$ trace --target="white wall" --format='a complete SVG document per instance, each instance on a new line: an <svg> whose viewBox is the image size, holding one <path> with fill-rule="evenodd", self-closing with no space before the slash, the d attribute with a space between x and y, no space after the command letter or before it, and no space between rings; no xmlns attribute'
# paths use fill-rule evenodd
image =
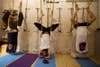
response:
<svg viewBox="0 0 100 67"><path fill-rule="evenodd" d="M72 44L72 38L73 40L71 33L68 33L70 29L71 24L70 20L70 16L71 17L69 8L72 7L72 3L68 2L60 2L59 4L55 4L54 17L56 19L58 19L58 15L57 10L56 8L61 7L62 9L61 16L62 14L61 18L62 17L61 19L62 23L61 21L62 26L61 24L62 31L61 33L57 32L57 30L54 32L53 33L51 36L51 47L52 47L51 49L54 53L55 51L64 53L69 49L75 49L75 44ZM36 22L36 8L39 8L39 0L29 0L28 4L27 19L26 18L27 22L26 21L27 25L29 31L27 32L23 31L19 32L19 37L18 42L19 40L18 44L19 42L18 46L19 44L19 50L22 50L27 51L32 53L36 50L37 51L38 49L40 36L39 38L40 31L39 33L36 32L37 28L35 27L33 23L34 23L35 20ZM94 24L90 26L89 29L90 30L89 35L89 40L88 38L89 42L88 40L89 44L89 53L92 54L93 54L94 48L94 42L93 33L97 26L96 25L98 24L94 23L92 23ZM47 6L50 7L50 3L49 5L45 4L44 3L43 10L45 16L43 18L43 25L45 25L45 27L47 23L46 22L46 10ZM3 0L3 5L2 5L4 9L8 9L9 8L8 3L9 5L9 0ZM97 7L96 3L93 3L93 5L91 5L91 10L95 10L95 11L93 11L96 15L96 10L97 10L96 7ZM13 7L16 9L18 9L19 4L19 0L14 0L15 4L14 2L15 6ZM25 10L26 0L23 0L23 12L25 15ZM86 7L86 3L80 2L79 5L79 7ZM23 21L23 27L25 26Z"/></svg>

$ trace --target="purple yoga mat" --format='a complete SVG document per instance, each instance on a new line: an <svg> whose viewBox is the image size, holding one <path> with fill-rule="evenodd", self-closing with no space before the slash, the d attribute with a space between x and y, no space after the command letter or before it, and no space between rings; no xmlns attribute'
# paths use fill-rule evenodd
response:
<svg viewBox="0 0 100 67"><path fill-rule="evenodd" d="M39 55L31 54L25 54L25 55L11 63L5 66L8 67L31 67L31 66L37 58L38 56Z"/></svg>

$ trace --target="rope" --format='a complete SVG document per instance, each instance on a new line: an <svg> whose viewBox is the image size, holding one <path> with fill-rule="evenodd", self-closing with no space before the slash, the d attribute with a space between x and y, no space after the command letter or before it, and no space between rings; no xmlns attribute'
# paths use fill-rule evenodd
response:
<svg viewBox="0 0 100 67"><path fill-rule="evenodd" d="M59 14L58 18L59 24L58 32L62 32L61 27L61 10L62 10L59 6L58 10L58 14Z"/></svg>
<svg viewBox="0 0 100 67"><path fill-rule="evenodd" d="M19 12L22 12L22 0L20 1Z"/></svg>
<svg viewBox="0 0 100 67"><path fill-rule="evenodd" d="M50 3L52 4L51 7L51 25L53 24L54 14L54 4L56 3ZM54 48L54 52L58 51L57 50L57 48L55 44L51 46L55 47ZM50 39L54 40L54 38L55 37L51 36ZM55 2L55 0L50 0L51 2ZM52 30L52 26L50 30L51 31L50 33L51 33L52 36L52 32L51 30ZM56 43L56 42L55 41L55 43Z"/></svg>
<svg viewBox="0 0 100 67"><path fill-rule="evenodd" d="M71 26L69 33L70 31L71 33L73 29L73 25L75 25L76 24L78 19L77 15L77 11L75 10L78 10L78 3L77 5L76 0L73 0L72 3L71 16L72 14L71 23L72 21Z"/></svg>
<svg viewBox="0 0 100 67"><path fill-rule="evenodd" d="M82 21L85 22L85 16L84 13L85 15L84 10L86 8L82 8Z"/></svg>
<svg viewBox="0 0 100 67"><path fill-rule="evenodd" d="M42 9L43 5L43 1L41 0L40 1L40 21L42 25L43 17L42 19L43 14L43 10Z"/></svg>
<svg viewBox="0 0 100 67"><path fill-rule="evenodd" d="M14 11L14 0L12 0L12 7Z"/></svg>
<svg viewBox="0 0 100 67"><path fill-rule="evenodd" d="M46 3L47 15L47 28L49 26L50 18L49 17L50 13L50 9L51 9L48 4L49 3Z"/></svg>
<svg viewBox="0 0 100 67"><path fill-rule="evenodd" d="M52 26L54 15L54 3L52 3L51 10L51 24ZM53 2L55 2L55 0L50 0ZM52 31L52 28L51 29ZM52 32L51 33L52 35Z"/></svg>
<svg viewBox="0 0 100 67"><path fill-rule="evenodd" d="M72 3L71 13L71 17L73 15L74 5L75 0L73 0ZM72 32L73 28L73 24L71 23L70 31L68 32ZM73 21L73 23L74 23L74 22Z"/></svg>
<svg viewBox="0 0 100 67"><path fill-rule="evenodd" d="M52 5L51 16L51 23L52 25L54 14L54 3ZM55 0L53 0L51 1L55 2Z"/></svg>
<svg viewBox="0 0 100 67"><path fill-rule="evenodd" d="M88 0L87 3L87 9L90 9L91 2L89 1L91 0ZM89 14L90 13L87 13L87 17Z"/></svg>
<svg viewBox="0 0 100 67"><path fill-rule="evenodd" d="M49 25L49 18L50 8L47 8L47 28Z"/></svg>
<svg viewBox="0 0 100 67"><path fill-rule="evenodd" d="M9 10L13 9L12 8L12 0L10 0L9 3Z"/></svg>
<svg viewBox="0 0 100 67"><path fill-rule="evenodd" d="M8 27L6 28L10 28L10 15L8 18L8 25L7 23Z"/></svg>
<svg viewBox="0 0 100 67"><path fill-rule="evenodd" d="M87 11L87 14L86 19L87 17L87 22L90 22L90 25L95 19L95 17L93 13L91 12L90 7L90 5L93 3L89 0L88 0L87 5L87 9L86 7ZM93 21L93 19L94 19L94 20Z"/></svg>
<svg viewBox="0 0 100 67"><path fill-rule="evenodd" d="M87 4L89 8L91 4L91 1L90 0L86 1L89 2Z"/></svg>
<svg viewBox="0 0 100 67"><path fill-rule="evenodd" d="M22 12L22 0L20 0L19 11L19 13ZM18 13L17 20L17 27L18 25L19 15Z"/></svg>
<svg viewBox="0 0 100 67"><path fill-rule="evenodd" d="M73 24L71 22L71 25L69 33L72 32L73 28ZM73 14L73 8L71 8L71 17Z"/></svg>
<svg viewBox="0 0 100 67"><path fill-rule="evenodd" d="M40 0L40 17L38 21L42 23L40 24L42 25L43 19L43 8L42 10L43 6L43 2L44 1ZM41 26L41 30L42 30L42 28Z"/></svg>
<svg viewBox="0 0 100 67"><path fill-rule="evenodd" d="M39 8L36 8L37 14L37 22L39 18Z"/></svg>
<svg viewBox="0 0 100 67"><path fill-rule="evenodd" d="M25 26L24 27L24 31L28 31L27 24L26 23L27 15L27 11L28 7L27 9L28 5L28 0L26 2L25 14L24 24Z"/></svg>
<svg viewBox="0 0 100 67"><path fill-rule="evenodd" d="M75 21L76 23L78 19L77 14L78 9L79 11L78 4L77 5L76 0L73 0L72 4L73 10L73 16L74 22L71 23L75 24Z"/></svg>

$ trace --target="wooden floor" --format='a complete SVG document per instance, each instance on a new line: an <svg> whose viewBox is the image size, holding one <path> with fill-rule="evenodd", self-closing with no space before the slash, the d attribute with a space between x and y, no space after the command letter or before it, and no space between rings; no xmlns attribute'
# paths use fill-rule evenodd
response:
<svg viewBox="0 0 100 67"><path fill-rule="evenodd" d="M56 67L81 67L80 64L77 63L73 57L72 57L68 54L55 54ZM0 57L6 54L6 49L7 45L4 45L0 48L2 48L0 52ZM98 56L91 56L90 58L98 64L100 64L100 57Z"/></svg>
<svg viewBox="0 0 100 67"><path fill-rule="evenodd" d="M56 67L80 67L80 66L70 55L66 54L57 54L55 55L56 61Z"/></svg>
<svg viewBox="0 0 100 67"><path fill-rule="evenodd" d="M6 54L6 49L7 45L5 44L6 45L2 45L0 49L0 57Z"/></svg>
<svg viewBox="0 0 100 67"><path fill-rule="evenodd" d="M100 65L100 56L98 56L94 55L94 56L89 57L96 63Z"/></svg>

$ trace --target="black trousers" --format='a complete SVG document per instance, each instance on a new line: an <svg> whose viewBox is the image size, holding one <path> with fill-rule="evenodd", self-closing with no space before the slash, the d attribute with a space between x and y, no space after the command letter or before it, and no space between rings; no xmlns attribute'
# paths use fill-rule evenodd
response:
<svg viewBox="0 0 100 67"><path fill-rule="evenodd" d="M18 32L11 32L13 33L8 33L8 41L7 52L10 53L15 53L17 48L17 40ZM11 47L13 48L9 49L9 45L13 46Z"/></svg>

